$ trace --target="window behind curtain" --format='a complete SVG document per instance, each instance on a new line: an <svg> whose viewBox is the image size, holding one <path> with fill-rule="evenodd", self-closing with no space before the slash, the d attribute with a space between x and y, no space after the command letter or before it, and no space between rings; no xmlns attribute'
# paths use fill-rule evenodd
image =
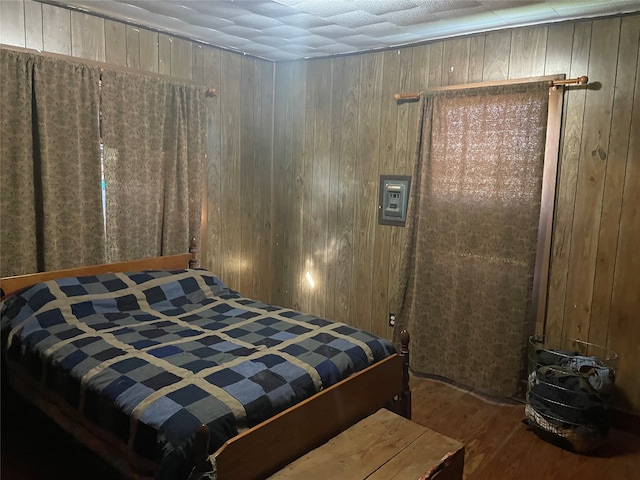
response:
<svg viewBox="0 0 640 480"><path fill-rule="evenodd" d="M60 59L3 49L0 53L0 156L2 164L0 170L0 275L5 276L104 263L104 242L100 188L99 135L99 72L97 68Z"/></svg>
<svg viewBox="0 0 640 480"><path fill-rule="evenodd" d="M1 80L0 151L2 160L0 194L0 274L4 276L185 252L192 237L199 237L204 149L204 126L201 88L128 72L108 72L101 74L98 68L63 59L2 49L0 69Z"/></svg>
<svg viewBox="0 0 640 480"><path fill-rule="evenodd" d="M123 72L105 72L102 77L102 107L106 201L107 258L110 262L187 252L191 237L199 237L204 149L204 111L202 107L202 89L192 85L175 84L159 78Z"/></svg>
<svg viewBox="0 0 640 480"><path fill-rule="evenodd" d="M548 106L548 83L526 84L434 92L422 95L421 141L416 162L413 193L404 259L403 290L400 323L407 326L412 336L412 368L418 372L442 376L490 395L511 396L516 393L524 364L523 353L535 266Z"/></svg>

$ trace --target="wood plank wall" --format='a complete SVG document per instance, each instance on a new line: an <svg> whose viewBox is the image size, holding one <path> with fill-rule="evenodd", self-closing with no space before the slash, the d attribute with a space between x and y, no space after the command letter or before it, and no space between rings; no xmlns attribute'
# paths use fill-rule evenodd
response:
<svg viewBox="0 0 640 480"><path fill-rule="evenodd" d="M207 99L207 144L206 179L208 202L203 265L215 272L230 285L253 297L269 301L271 297L271 205L272 167L274 63L211 47L157 32L31 0L3 0L0 4L0 43L101 62L118 67L126 67L140 71L161 74L217 88L218 96Z"/></svg>
<svg viewBox="0 0 640 480"><path fill-rule="evenodd" d="M395 286L399 273L399 253L405 233L402 228L377 225L377 186L379 174L412 174L415 140L416 104L395 104L392 93L417 91L426 87L564 73L571 77L589 75L594 88L569 88L565 97L546 333L582 338L608 346L620 354L618 407L640 414L640 273L640 218L640 143L639 71L640 15L505 30L382 52L308 61L273 63L190 42L186 40L30 0L0 1L0 43L54 52L172 76L217 87L219 95L208 101L207 176L208 209L204 266L216 272L228 285L252 297L344 321L390 338L387 316L397 303Z"/></svg>
<svg viewBox="0 0 640 480"><path fill-rule="evenodd" d="M589 75L591 88L568 87L565 98L551 265L546 334L579 338L610 347L620 355L617 384L621 391L616 404L624 410L640 413L640 252L640 94L640 15L627 16L515 29L452 39L388 51L317 60L277 63L276 79L274 168L281 187L274 192L275 302L347 322L388 337L392 334L386 320L397 304L395 289L403 228L377 225L378 178L380 174L412 174L417 104L396 104L391 95L396 92L416 92L428 87L565 73L569 77Z"/></svg>

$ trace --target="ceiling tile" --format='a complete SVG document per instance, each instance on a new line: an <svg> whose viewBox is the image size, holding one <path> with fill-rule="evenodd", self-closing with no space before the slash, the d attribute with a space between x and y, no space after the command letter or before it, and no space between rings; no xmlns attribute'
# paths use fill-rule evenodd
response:
<svg viewBox="0 0 640 480"><path fill-rule="evenodd" d="M513 27L640 11L640 0L369 0L139 0L72 0L68 1L40 0L127 22L140 27L144 27L275 61L315 57L374 50Z"/></svg>
<svg viewBox="0 0 640 480"><path fill-rule="evenodd" d="M374 15L380 15L392 13L414 8L419 6L419 3L425 3L418 0L393 0L373 2L370 0L354 0L351 2L355 8L368 12Z"/></svg>
<svg viewBox="0 0 640 480"><path fill-rule="evenodd" d="M354 10L352 11L326 17L327 20L343 27L351 28L355 28L372 24L379 23L383 21L380 16L377 16L361 10Z"/></svg>

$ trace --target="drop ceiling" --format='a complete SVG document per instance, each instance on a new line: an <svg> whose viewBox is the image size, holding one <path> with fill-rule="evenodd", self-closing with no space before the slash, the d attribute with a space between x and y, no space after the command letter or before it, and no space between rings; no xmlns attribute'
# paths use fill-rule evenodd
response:
<svg viewBox="0 0 640 480"><path fill-rule="evenodd" d="M319 57L383 49L434 40L513 27L622 14L640 11L640 0L568 0L564 1L502 0L208 0L117 0L45 1L49 3L61 5L231 50L274 61Z"/></svg>

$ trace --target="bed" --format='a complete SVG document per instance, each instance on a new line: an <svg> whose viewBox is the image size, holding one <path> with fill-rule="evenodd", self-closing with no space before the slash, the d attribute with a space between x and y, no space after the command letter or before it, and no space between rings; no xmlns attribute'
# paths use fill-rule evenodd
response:
<svg viewBox="0 0 640 480"><path fill-rule="evenodd" d="M2 361L12 387L88 447L114 465L127 479L155 478L159 480L183 478L255 479L267 476L384 406L410 419L411 395L408 384L408 333L402 332L400 353L387 341L349 326L249 299L226 287L213 273L197 268L193 253L0 279L0 286L6 294L2 304Z"/></svg>

